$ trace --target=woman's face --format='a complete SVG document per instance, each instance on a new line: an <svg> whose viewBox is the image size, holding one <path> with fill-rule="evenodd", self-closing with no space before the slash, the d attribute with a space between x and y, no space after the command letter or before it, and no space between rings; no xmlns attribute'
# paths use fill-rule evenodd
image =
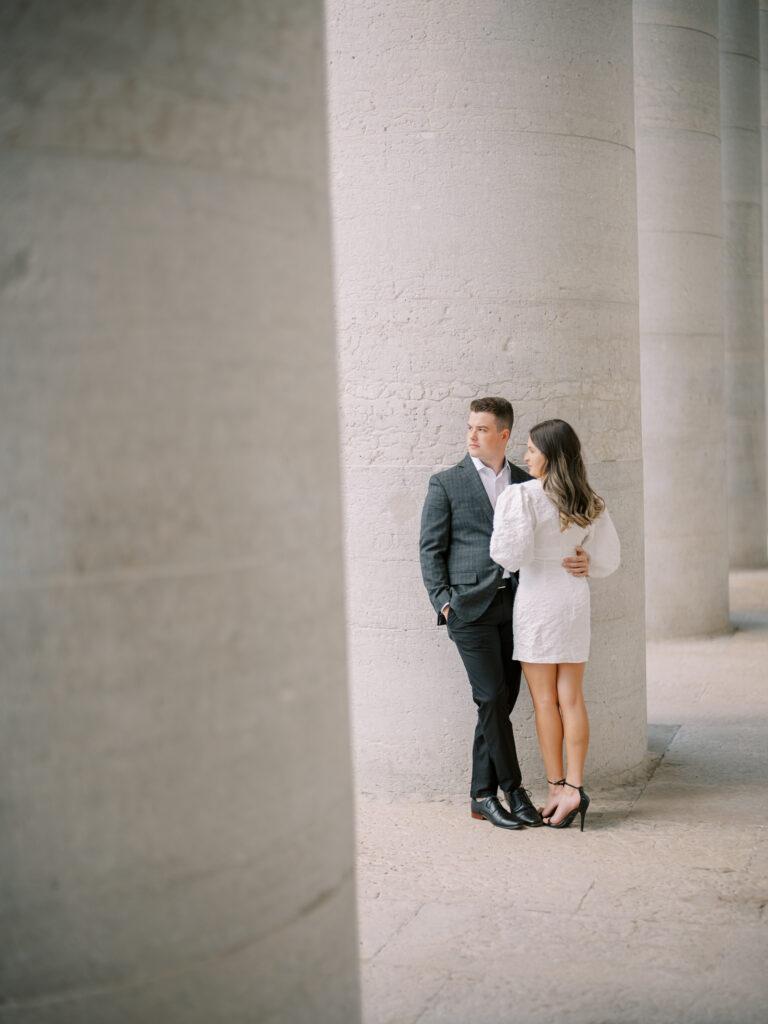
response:
<svg viewBox="0 0 768 1024"><path fill-rule="evenodd" d="M529 473L536 478L540 478L546 475L546 459L542 452L536 447L529 436L527 442L527 448L524 457L524 461Z"/></svg>

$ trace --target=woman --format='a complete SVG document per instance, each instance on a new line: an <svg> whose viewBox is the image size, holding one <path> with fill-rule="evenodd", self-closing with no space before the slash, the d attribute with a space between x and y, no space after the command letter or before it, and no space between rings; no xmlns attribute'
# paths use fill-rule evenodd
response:
<svg viewBox="0 0 768 1024"><path fill-rule="evenodd" d="M590 488L582 458L580 441L572 427L561 419L551 419L534 426L529 435L524 461L534 480L504 489L497 502L490 551L492 559L510 571L521 570L513 614L515 659L520 661L534 705L537 732L550 788L548 801L541 814L550 827L567 828L579 812L582 832L589 799L583 788L583 773L589 738L589 725L582 690L583 677L590 645L590 593L587 578L570 576L562 567L562 560L580 546L590 555L589 576L606 577L619 567L620 543L604 501ZM563 739L567 757L567 773L563 769Z"/></svg>

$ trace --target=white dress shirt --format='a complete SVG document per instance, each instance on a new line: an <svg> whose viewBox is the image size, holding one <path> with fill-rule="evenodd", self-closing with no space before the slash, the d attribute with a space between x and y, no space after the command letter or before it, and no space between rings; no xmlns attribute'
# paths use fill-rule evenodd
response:
<svg viewBox="0 0 768 1024"><path fill-rule="evenodd" d="M511 470L508 462L505 458L504 466L499 474L495 474L492 468L485 465L479 458L471 456L472 461L479 474L492 505L495 511L497 499L502 492L511 482Z"/></svg>
<svg viewBox="0 0 768 1024"><path fill-rule="evenodd" d="M497 498L511 482L511 471L509 463L505 458L504 466L498 475L491 468L487 466L477 457L470 456L474 465L477 470L490 501L495 511ZM510 572L504 569L503 578L509 578ZM443 616L449 607L447 603L442 609Z"/></svg>
<svg viewBox="0 0 768 1024"><path fill-rule="evenodd" d="M486 465L478 458L471 456L472 461L479 474L492 505L495 511L498 496L511 484L511 471L509 463L505 458L503 467L498 476L492 468ZM504 570L503 579L509 578L510 574L509 570Z"/></svg>

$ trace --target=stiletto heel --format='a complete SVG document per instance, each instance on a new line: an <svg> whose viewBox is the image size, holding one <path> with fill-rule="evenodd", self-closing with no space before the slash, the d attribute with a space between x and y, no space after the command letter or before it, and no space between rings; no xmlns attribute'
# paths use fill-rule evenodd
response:
<svg viewBox="0 0 768 1024"><path fill-rule="evenodd" d="M580 816L581 831L583 832L586 813L590 803L590 798L584 790L582 786L575 786L563 779L563 785L579 790L580 798L579 805L558 823L547 822L548 827L557 828L566 828L570 826L578 813Z"/></svg>

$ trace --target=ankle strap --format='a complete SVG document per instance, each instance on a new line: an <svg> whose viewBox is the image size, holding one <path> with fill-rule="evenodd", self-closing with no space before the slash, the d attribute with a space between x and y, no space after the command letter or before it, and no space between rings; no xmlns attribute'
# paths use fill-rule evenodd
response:
<svg viewBox="0 0 768 1024"><path fill-rule="evenodd" d="M581 791L583 787L574 785L568 782L564 778L563 783L563 784L579 791Z"/></svg>
<svg viewBox="0 0 768 1024"><path fill-rule="evenodd" d="M561 778L563 779L555 780L555 781L547 779L547 782L552 785L563 785L565 782L565 778Z"/></svg>

